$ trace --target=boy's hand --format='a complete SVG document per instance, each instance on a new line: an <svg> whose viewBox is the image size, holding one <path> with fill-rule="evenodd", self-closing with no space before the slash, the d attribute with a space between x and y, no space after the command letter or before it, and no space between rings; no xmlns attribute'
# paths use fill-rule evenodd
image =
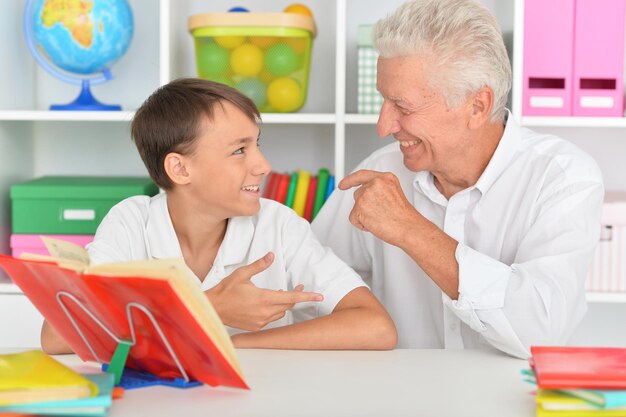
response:
<svg viewBox="0 0 626 417"><path fill-rule="evenodd" d="M323 296L317 293L303 292L303 286L299 285L292 291L280 291L258 288L250 281L253 276L265 270L272 264L274 257L273 252L268 252L265 256L250 264L236 269L232 274L225 278L215 287L205 292L224 324L235 328L252 331L260 330L268 324L284 317L286 311L294 307L295 303L317 301L323 301Z"/></svg>

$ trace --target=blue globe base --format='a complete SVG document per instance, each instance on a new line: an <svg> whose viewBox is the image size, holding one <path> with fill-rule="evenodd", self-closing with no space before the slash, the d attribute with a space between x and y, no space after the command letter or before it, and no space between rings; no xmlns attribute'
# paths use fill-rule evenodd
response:
<svg viewBox="0 0 626 417"><path fill-rule="evenodd" d="M54 104L50 106L50 110L75 111L121 111L121 105L110 105L101 103L92 96L90 89L90 84L88 80L83 80L80 94L73 102L66 104Z"/></svg>

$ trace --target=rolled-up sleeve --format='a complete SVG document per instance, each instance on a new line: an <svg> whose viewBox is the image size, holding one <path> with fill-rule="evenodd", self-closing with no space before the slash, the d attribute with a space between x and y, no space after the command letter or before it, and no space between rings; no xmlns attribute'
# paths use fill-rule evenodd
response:
<svg viewBox="0 0 626 417"><path fill-rule="evenodd" d="M587 309L585 298L585 282L589 266L600 232L600 214L604 191L601 182L577 182L557 189L547 190L537 205L534 221L521 240L513 263L509 265L477 251L462 243L458 244L455 255L459 266L459 296L457 300L447 300L446 305L463 321L495 347L514 356L529 357L531 345L545 345L564 344L581 321Z"/></svg>

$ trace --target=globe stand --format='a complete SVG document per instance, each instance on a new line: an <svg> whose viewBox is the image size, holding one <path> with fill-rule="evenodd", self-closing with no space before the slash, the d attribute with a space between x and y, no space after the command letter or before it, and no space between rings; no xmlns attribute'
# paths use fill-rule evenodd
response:
<svg viewBox="0 0 626 417"><path fill-rule="evenodd" d="M75 110L86 111L121 111L121 105L110 105L101 103L93 97L90 88L90 80L82 80L82 86L81 91L77 98L73 102L66 104L54 104L50 106L50 110L58 110L71 111Z"/></svg>

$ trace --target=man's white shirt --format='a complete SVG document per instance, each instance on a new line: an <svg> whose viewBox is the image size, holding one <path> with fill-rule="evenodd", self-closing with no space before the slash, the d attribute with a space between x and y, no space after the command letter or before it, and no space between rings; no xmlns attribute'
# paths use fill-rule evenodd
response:
<svg viewBox="0 0 626 417"><path fill-rule="evenodd" d="M363 161L357 168L392 172L398 176L405 195L418 211L459 243L455 255L459 265L459 300L451 300L404 251L352 226L347 218L354 204L353 190L335 190L313 223L313 230L324 245L328 245L362 276L391 314L399 333L399 348L455 348L494 347L517 357L528 357L530 345L565 343L586 312L584 285L588 269L600 233L600 214L604 190L600 170L591 158L575 146L555 136L539 134L520 126L509 116L503 136L490 162L476 184L446 199L435 186L433 175L429 171L411 172L404 165L398 142L385 146Z"/></svg>

